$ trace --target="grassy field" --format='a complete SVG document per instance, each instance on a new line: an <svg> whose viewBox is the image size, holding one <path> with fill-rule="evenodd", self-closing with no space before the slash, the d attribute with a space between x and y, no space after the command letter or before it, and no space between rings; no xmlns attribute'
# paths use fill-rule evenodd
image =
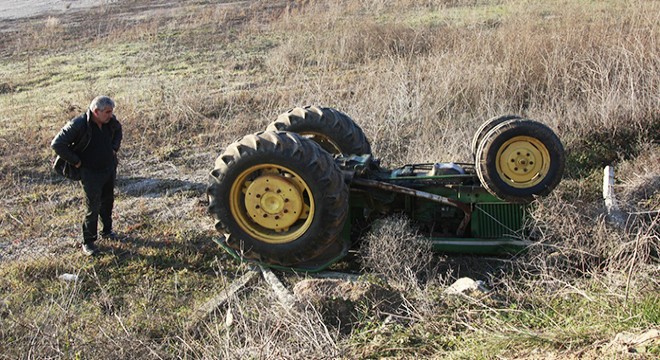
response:
<svg viewBox="0 0 660 360"><path fill-rule="evenodd" d="M643 342L638 337L660 329L660 39L659 1L514 1L386 0L250 1L234 3L194 0L180 2L125 0L78 13L16 20L0 40L0 358L347 358L550 359L657 358L660 354L660 339ZM540 241L526 253L512 258L477 258L429 254L408 245L417 233L405 218L390 218L363 237L362 259L338 267L360 267L365 280L393 289L404 301L391 317L364 304L349 332L332 325L317 308L285 309L272 299L269 286L260 282L231 298L230 304L191 330L188 325L196 309L249 269L226 256L211 239L218 235L207 212L206 183L215 158L229 144L247 133L259 131L288 108L311 104L335 107L350 115L364 130L376 155L388 166L414 162L469 161L472 134L486 118L512 112L546 123L559 135L567 151L567 171L557 191L538 202L530 225ZM107 94L117 101L116 113L124 127L114 219L123 242L100 242L104 254L95 258L84 257L77 245L82 210L80 186L50 174L50 140L67 121L82 112L97 94ZM601 196L602 167L616 165L616 190L623 210L633 214L623 228L608 224ZM485 281L489 294L459 300L445 296L441 291L462 275ZM289 286L302 279L299 275L279 274ZM62 274L77 274L78 282L60 280Z"/></svg>

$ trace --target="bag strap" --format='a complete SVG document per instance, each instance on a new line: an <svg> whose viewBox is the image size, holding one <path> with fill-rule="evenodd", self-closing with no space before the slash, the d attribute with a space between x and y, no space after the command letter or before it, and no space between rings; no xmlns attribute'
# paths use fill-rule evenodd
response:
<svg viewBox="0 0 660 360"><path fill-rule="evenodd" d="M85 134L85 133L89 131L89 117L87 113L84 126L81 132L79 132L77 137L74 143L74 146L71 147L72 151L79 153L83 152L88 147L91 140L91 134L89 141L81 148L80 149L81 141Z"/></svg>
<svg viewBox="0 0 660 360"><path fill-rule="evenodd" d="M85 132L89 132L89 127L90 127L89 123L90 119L87 111L85 122L85 126L82 131L77 135L79 135L74 143L75 145L71 148L73 152L79 153L85 151L91 141L91 133L90 138L88 142L81 148L78 147L82 144L80 142L84 136ZM110 125L111 135L111 139L114 140L117 131L117 127ZM116 118L113 120L117 121Z"/></svg>

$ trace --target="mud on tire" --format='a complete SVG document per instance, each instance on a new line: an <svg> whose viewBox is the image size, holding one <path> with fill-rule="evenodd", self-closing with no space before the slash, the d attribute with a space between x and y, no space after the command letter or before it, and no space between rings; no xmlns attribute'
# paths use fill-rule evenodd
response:
<svg viewBox="0 0 660 360"><path fill-rule="evenodd" d="M269 131L246 136L231 145L216 159L215 168L210 175L210 185L207 191L210 200L209 211L216 220L216 229L229 235L225 243L245 258L275 265L290 267L339 256L347 247L347 241L340 236L348 211L348 187L344 182L343 175L331 156L312 141L290 132L276 132Z"/></svg>

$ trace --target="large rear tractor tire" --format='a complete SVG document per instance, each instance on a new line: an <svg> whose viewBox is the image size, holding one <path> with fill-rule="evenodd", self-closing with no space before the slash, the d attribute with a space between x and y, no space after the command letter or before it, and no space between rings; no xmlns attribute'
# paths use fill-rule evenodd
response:
<svg viewBox="0 0 660 360"><path fill-rule="evenodd" d="M348 188L344 181L342 173L331 156L313 142L294 133L269 131L246 136L228 147L216 160L214 169L210 175L210 185L207 191L210 200L209 211L216 220L216 228L227 235L225 244L244 258L273 265L289 267L314 267L342 255L348 247L348 240L340 236L348 210Z"/></svg>
<svg viewBox="0 0 660 360"><path fill-rule="evenodd" d="M501 123L490 130L484 137L480 144L476 153L476 170L482 185L494 195L503 200L518 203L524 203L531 202L535 197L548 195L559 183L562 177L565 165L565 156L564 149L559 139L553 131L545 125L535 121L524 119L513 119Z"/></svg>
<svg viewBox="0 0 660 360"><path fill-rule="evenodd" d="M307 106L294 108L280 115L275 121L268 125L266 131L285 131L294 132L313 140L325 150L331 154L358 155L371 154L371 147L362 129L346 114L335 109L326 107Z"/></svg>
<svg viewBox="0 0 660 360"><path fill-rule="evenodd" d="M471 150L472 156L476 161L476 155L478 148L482 141L485 135L492 129L503 122L508 121L514 119L518 119L522 117L515 115L505 115L503 116L494 117L482 123L475 133L472 140L471 145Z"/></svg>

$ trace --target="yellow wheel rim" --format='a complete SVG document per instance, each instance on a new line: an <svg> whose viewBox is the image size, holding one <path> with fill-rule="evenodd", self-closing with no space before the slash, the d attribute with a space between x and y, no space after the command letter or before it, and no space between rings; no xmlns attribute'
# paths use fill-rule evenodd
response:
<svg viewBox="0 0 660 360"><path fill-rule="evenodd" d="M527 136L518 136L510 139L503 144L499 149L497 153L497 174L509 185L516 188L527 188L532 187L538 184L544 179L548 172L550 165L550 154L546 147L542 142L535 138Z"/></svg>
<svg viewBox="0 0 660 360"><path fill-rule="evenodd" d="M242 230L254 238L270 244L281 244L293 241L305 233L311 225L314 209L314 201L309 187L302 178L288 168L272 164L261 164L249 168L241 173L233 184L230 190L230 208L233 216Z"/></svg>
<svg viewBox="0 0 660 360"><path fill-rule="evenodd" d="M302 136L309 139L314 141L322 147L326 151L332 154L341 154L342 152L339 146L331 139L327 136L321 133L306 131L308 132L304 132L298 133Z"/></svg>

